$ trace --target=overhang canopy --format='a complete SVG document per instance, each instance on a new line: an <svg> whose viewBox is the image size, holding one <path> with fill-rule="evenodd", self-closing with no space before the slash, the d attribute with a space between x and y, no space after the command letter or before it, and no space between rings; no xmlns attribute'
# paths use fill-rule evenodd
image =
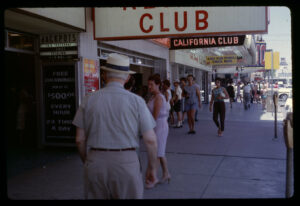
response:
<svg viewBox="0 0 300 206"><path fill-rule="evenodd" d="M67 33L85 31L85 24L80 23L80 26L76 26L68 24L62 22L48 17L42 16L36 13L32 13L26 10L20 9L6 9L4 18L5 22L5 28L35 34L39 34L62 33ZM80 16L84 15L85 15L85 8L76 8L76 14L80 13ZM54 10L58 8L53 8ZM69 9L70 12L73 11ZM85 22L85 16L84 19Z"/></svg>

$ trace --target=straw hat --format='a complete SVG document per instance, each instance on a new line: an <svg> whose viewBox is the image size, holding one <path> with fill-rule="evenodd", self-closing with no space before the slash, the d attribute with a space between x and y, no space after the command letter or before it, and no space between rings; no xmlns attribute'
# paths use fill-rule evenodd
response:
<svg viewBox="0 0 300 206"><path fill-rule="evenodd" d="M136 73L136 72L128 70L130 69L129 65L130 65L129 59L127 56L115 53L110 53L108 57L105 66L101 66L101 70L102 69L113 72L119 73L123 73L132 74Z"/></svg>

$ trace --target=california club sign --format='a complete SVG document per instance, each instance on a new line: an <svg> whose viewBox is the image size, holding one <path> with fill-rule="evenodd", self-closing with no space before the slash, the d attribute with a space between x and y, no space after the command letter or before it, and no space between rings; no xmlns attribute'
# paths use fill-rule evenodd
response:
<svg viewBox="0 0 300 206"><path fill-rule="evenodd" d="M188 36L211 35L209 36L226 35L259 34L267 33L268 17L268 7L105 7L101 8L93 8L94 39L99 40L141 39L146 38L181 37Z"/></svg>
<svg viewBox="0 0 300 206"><path fill-rule="evenodd" d="M171 43L170 48L171 49L189 49L198 48L217 47L236 46L240 46L244 44L245 36L246 35L238 35L236 36L208 36L198 37L178 38L172 38L170 42Z"/></svg>

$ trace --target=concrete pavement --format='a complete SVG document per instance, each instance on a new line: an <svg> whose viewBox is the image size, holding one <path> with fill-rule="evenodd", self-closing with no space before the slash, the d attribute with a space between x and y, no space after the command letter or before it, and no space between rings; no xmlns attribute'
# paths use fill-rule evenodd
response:
<svg viewBox="0 0 300 206"><path fill-rule="evenodd" d="M226 102L226 114L225 131L223 137L217 137L217 129L212 120L212 114L208 110L208 105L204 105L199 112L199 120L196 124L196 135L187 134L188 126L186 122L183 128L170 128L166 151L169 169L172 177L170 184L159 185L153 189L144 191L144 199L195 199L242 198L285 198L286 149L283 137L282 114L278 113L278 139L274 141L274 116L270 113L262 112L260 104L255 104L246 112L240 103L234 103L232 110ZM61 160L49 163L44 166L26 171L7 180L7 193L9 199L83 199L83 168L78 154L74 153ZM142 141L139 151L142 167L144 174L147 163L146 151ZM161 170L158 175L161 176Z"/></svg>

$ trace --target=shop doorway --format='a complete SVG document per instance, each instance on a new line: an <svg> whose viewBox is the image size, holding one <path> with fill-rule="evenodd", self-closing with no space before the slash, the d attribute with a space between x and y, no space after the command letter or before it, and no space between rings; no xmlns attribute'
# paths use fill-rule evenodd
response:
<svg viewBox="0 0 300 206"><path fill-rule="evenodd" d="M137 65L130 65L130 70L137 72L131 76L133 76L135 80L134 91L135 93L145 98L147 94L148 90L148 81L149 77L153 74L154 68L149 67L145 67Z"/></svg>
<svg viewBox="0 0 300 206"><path fill-rule="evenodd" d="M37 128L36 113L36 101L35 68L35 56L32 54L19 53L6 51L5 54L5 125L5 134L7 142L8 150L11 148L37 148L36 130Z"/></svg>

